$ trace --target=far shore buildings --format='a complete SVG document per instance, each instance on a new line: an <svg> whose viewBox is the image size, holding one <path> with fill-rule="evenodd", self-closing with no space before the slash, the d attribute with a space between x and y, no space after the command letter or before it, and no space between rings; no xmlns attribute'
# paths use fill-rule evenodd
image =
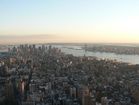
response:
<svg viewBox="0 0 139 105"><path fill-rule="evenodd" d="M98 59L94 57L85 57L87 56L80 57L76 57L72 55L67 55L61 52L61 50L55 47L42 45L43 46L29 45L21 45L11 49L9 55L4 58L5 59L0 59L0 102L4 103L1 105L5 105L7 98L9 102L19 105L137 105L139 104L138 100L139 94L138 90L139 86L139 76L138 65L131 65L124 63L119 63L119 62L102 59Z"/></svg>

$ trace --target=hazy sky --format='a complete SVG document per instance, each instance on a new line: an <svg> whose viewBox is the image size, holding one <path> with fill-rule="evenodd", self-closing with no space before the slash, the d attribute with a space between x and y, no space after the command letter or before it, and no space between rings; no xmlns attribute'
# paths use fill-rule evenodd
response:
<svg viewBox="0 0 139 105"><path fill-rule="evenodd" d="M104 42L108 43L110 42L117 43L115 42L122 43L130 43L139 42L139 0L0 0L0 43L15 43L26 42L24 43L33 42L93 42Z"/></svg>

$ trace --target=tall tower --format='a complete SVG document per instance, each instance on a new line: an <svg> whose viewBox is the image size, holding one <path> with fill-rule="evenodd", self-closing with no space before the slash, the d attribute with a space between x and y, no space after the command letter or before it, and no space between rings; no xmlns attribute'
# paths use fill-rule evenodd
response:
<svg viewBox="0 0 139 105"><path fill-rule="evenodd" d="M84 47L84 56L86 56L87 50L87 44L85 44Z"/></svg>
<svg viewBox="0 0 139 105"><path fill-rule="evenodd" d="M84 88L83 86L82 95L82 105L91 105L91 99L90 95L89 88L85 86Z"/></svg>
<svg viewBox="0 0 139 105"><path fill-rule="evenodd" d="M14 89L13 84L10 80L9 83L6 83L5 90L6 99L6 103L7 105L11 104L15 104L16 105L16 103L14 91Z"/></svg>

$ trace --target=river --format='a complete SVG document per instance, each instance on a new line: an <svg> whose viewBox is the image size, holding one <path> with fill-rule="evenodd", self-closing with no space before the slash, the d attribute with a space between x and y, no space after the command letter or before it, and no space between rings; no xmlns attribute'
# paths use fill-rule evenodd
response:
<svg viewBox="0 0 139 105"><path fill-rule="evenodd" d="M53 47L56 47L62 49L60 50L66 54L71 54L75 56L85 56L83 55L88 56L92 56L103 59L118 60L116 61L123 62L133 64L139 64L139 55L133 55L119 54L112 53L100 52L92 52L88 51L84 52L86 51L82 49L81 46L75 46L61 45L53 45Z"/></svg>
<svg viewBox="0 0 139 105"><path fill-rule="evenodd" d="M81 46L69 45L52 45L52 47L56 47L60 49L62 49L60 50L66 54L71 54L75 56L85 56L83 55L88 56L93 56L101 59L105 59L116 60L120 62L123 62L133 64L139 64L139 55L133 55L119 54L112 53L102 52L96 52L86 51L85 53L85 49L84 51ZM6 51L7 53L8 49L9 48L2 50L0 50L0 52L4 52ZM40 44L39 46L41 46Z"/></svg>

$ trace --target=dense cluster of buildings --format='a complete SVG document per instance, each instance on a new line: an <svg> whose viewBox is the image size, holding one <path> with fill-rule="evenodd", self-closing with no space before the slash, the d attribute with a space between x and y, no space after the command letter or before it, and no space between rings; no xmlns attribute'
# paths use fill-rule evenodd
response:
<svg viewBox="0 0 139 105"><path fill-rule="evenodd" d="M137 46L131 46L133 45L129 46L123 45L124 46L120 45L101 45L97 44L99 45L95 44L97 45L93 44L95 45L87 45L84 47L82 48L86 50L86 51L101 52L109 52L118 54L122 54L133 55L134 54L139 55L139 47Z"/></svg>
<svg viewBox="0 0 139 105"><path fill-rule="evenodd" d="M76 57L72 55L67 55L61 52L61 50L47 45L22 45L9 49L8 55L0 59L0 105L60 105L138 105L139 103L138 98L139 100L139 65L131 65L124 63L119 63L115 61L105 60L99 59L92 57Z"/></svg>

